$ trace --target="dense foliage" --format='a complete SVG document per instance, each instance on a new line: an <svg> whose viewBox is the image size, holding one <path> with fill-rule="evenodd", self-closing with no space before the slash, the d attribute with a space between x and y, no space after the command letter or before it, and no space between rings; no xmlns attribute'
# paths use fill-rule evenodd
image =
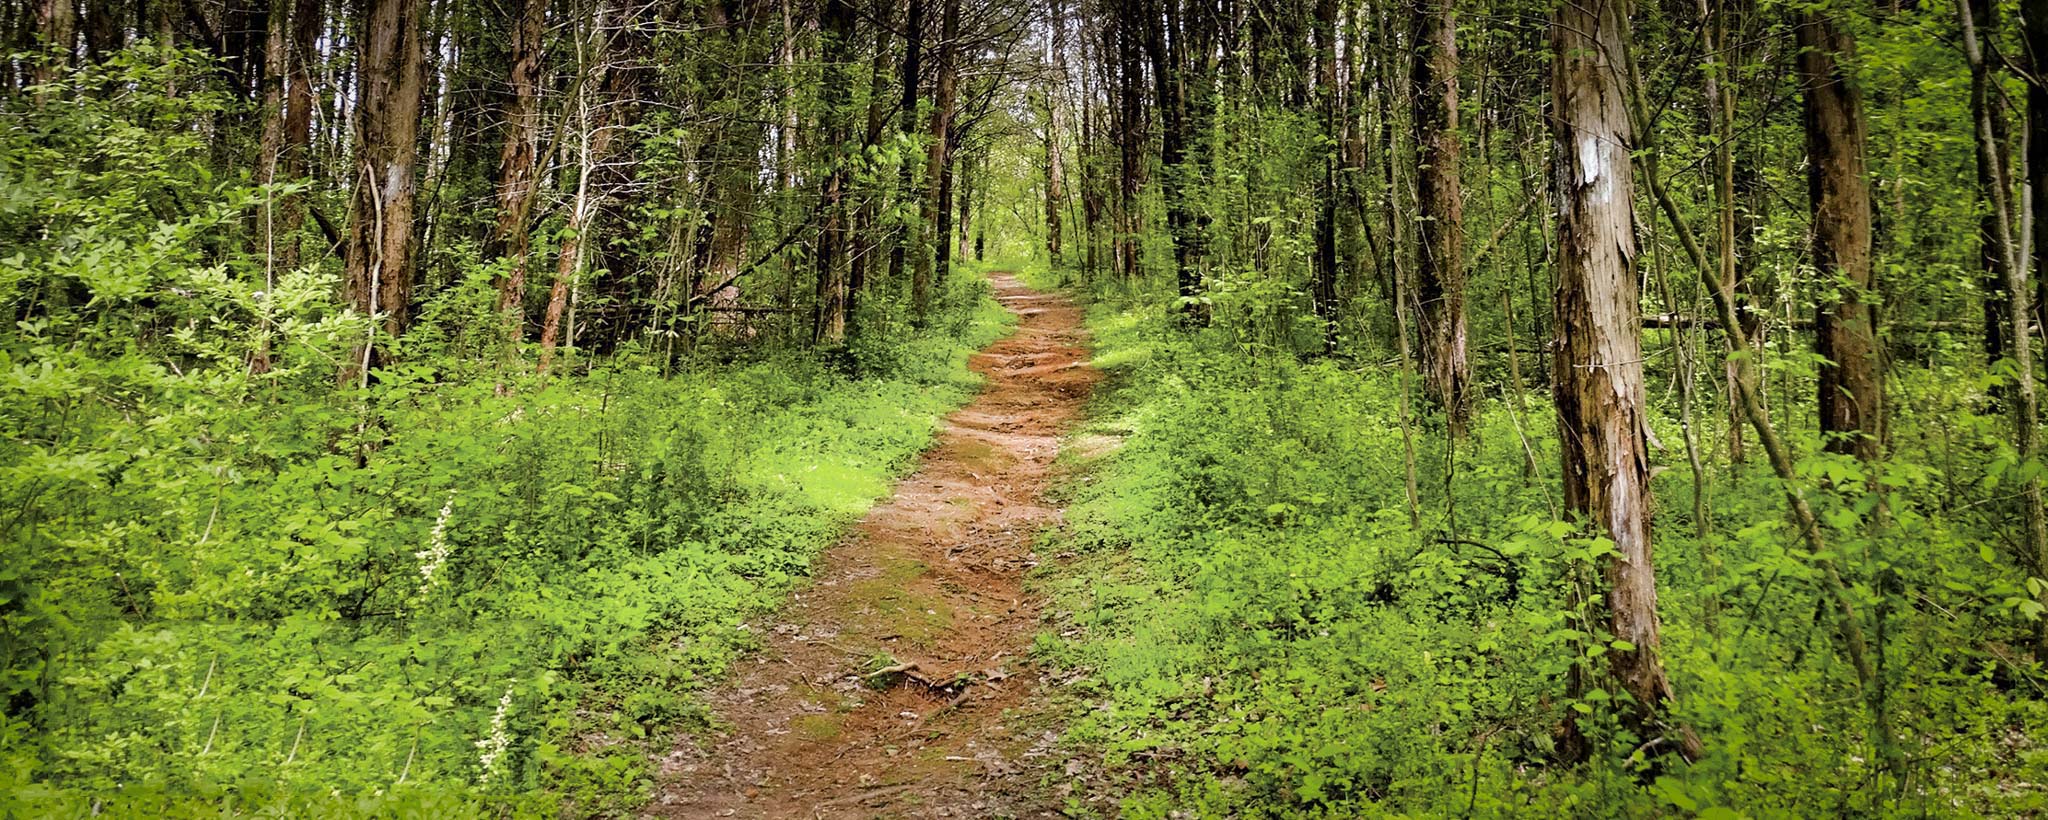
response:
<svg viewBox="0 0 2048 820"><path fill-rule="evenodd" d="M1679 696L1677 719L1705 739L1709 754L1691 765L1661 759L1638 738L1608 726L1590 767L1556 769L1552 732L1568 710L1608 711L1608 692L1561 698L1580 634L1568 590L1574 569L1608 548L1558 521L1551 481L1525 471L1524 433L1553 472L1555 432L1516 420L1549 408L1486 401L1451 476L1442 457L1422 457L1430 513L1421 528L1409 526L1403 492L1397 371L1248 351L1214 330L1191 338L1173 330L1165 310L1104 302L1095 311L1100 363L1115 374L1095 419L1077 440L1083 453L1063 545L1082 557L1045 581L1064 617L1043 648L1076 678L1067 689L1084 704L1071 739L1101 747L1108 763L1152 784L1124 803L1126 815L1353 816L1361 813L1482 814L1668 813L2013 815L2040 810L2048 764L2035 729L2048 723L2019 600L1999 551L2010 522L1985 510L1996 449L1961 429L1995 429L1997 420L1934 405L1956 432L1896 457L1882 482L1893 486L1894 524L1881 538L1854 538L1853 510L1831 511L1861 586L1874 604L1881 571L1911 596L1881 609L1895 709L1916 763L1909 792L1878 790L1854 682L1815 611L1823 596L1782 516L1774 480L1758 469L1715 469L1711 534L1698 538L1682 504L1660 508L1659 564L1667 655ZM1659 498L1685 499L1689 477L1682 468L1659 475ZM1977 479L1946 480L1927 463L1966 463ZM1856 472L1839 457L1812 456L1806 470ZM1668 402L1656 424L1666 441L1678 435Z"/></svg>
<svg viewBox="0 0 2048 820"><path fill-rule="evenodd" d="M1435 814L2020 814L2048 812L2048 522L2038 390L2048 238L2048 9L2038 0L1855 4L1840 0L1041 0L104 0L0 0L0 680L0 812L595 813L634 810L663 730L702 720L690 694L749 646L748 619L776 601L974 386L963 360L1006 322L972 269L991 254L1089 297L1108 386L1076 448L1065 565L1045 578L1057 615L1040 648L1076 705L1065 740L1103 764L1131 816Z"/></svg>
<svg viewBox="0 0 2048 820"><path fill-rule="evenodd" d="M473 330L493 327L487 265L425 303L401 363L380 369L368 390L334 386L335 366L369 323L332 305L333 275L315 270L280 272L266 284L259 258L213 248L240 212L279 192L208 173L205 142L185 125L227 103L208 94L156 94L202 66L185 55L135 50L82 73L75 82L125 86L125 93L17 115L0 135L0 229L10 238L4 296L19 324L0 344L6 551L0 574L5 716L0 735L6 814L96 809L138 816L196 810L472 812L479 801L551 814L563 798L577 813L632 806L648 775L640 739L694 715L688 694L751 642L746 619L770 606L928 440L936 419L975 389L964 355L1000 334L1007 320L975 278L958 278L940 323L856 350L859 379L813 357L771 350L662 372L665 358L623 352L548 379L476 354Z"/></svg>
<svg viewBox="0 0 2048 820"><path fill-rule="evenodd" d="M1101 363L1117 373L1089 434L1070 513L1080 565L1047 581L1066 614L1045 646L1079 696L1075 734L1138 788L1121 806L1132 815L1351 816L1362 814L2022 814L2041 811L2048 573L2037 388L2048 89L2036 72L2048 15L2037 3L1611 2L1227 3L1106 1L1054 7L1048 40L1067 43L1046 78L1045 280L1093 294ZM1068 150L1078 178L1054 179Z"/></svg>

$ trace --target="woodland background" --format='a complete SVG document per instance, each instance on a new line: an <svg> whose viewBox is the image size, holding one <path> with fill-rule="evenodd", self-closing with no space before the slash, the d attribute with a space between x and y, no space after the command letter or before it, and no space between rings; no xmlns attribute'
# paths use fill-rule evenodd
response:
<svg viewBox="0 0 2048 820"><path fill-rule="evenodd" d="M2048 555L2036 391L2048 201L2048 5L2042 1L1044 0L0 0L0 303L0 538L0 791L16 812L589 813L633 811L675 732L702 728L691 694L750 644L746 620L776 603L975 386L963 361L1007 324L976 271L997 265L1087 295L1108 385L1076 450L1062 565L1039 579L1058 614L1038 648L1072 717L1065 741L1112 779L1126 815L1350 816L1361 813L2021 814L2047 807Z"/></svg>

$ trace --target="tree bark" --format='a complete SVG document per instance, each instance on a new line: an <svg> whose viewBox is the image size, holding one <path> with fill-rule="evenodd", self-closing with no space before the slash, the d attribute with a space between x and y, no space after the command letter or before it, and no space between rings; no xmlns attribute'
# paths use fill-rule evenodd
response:
<svg viewBox="0 0 2048 820"><path fill-rule="evenodd" d="M102 62L125 45L123 33L124 26L128 21L123 19L132 11L129 3L122 0L97 0L85 6L86 18L84 28L84 36L87 58L94 62ZM273 16L282 13L280 9L272 9Z"/></svg>
<svg viewBox="0 0 2048 820"><path fill-rule="evenodd" d="M845 342L847 315L847 286L843 273L843 250L846 244L844 194L853 157L847 156L852 138L849 94L853 80L854 41L857 18L854 0L826 0L819 28L823 39L825 82L821 88L827 169L820 184L823 215L814 256L816 268L815 310L812 334L812 344L836 346Z"/></svg>
<svg viewBox="0 0 2048 820"><path fill-rule="evenodd" d="M319 39L326 12L324 0L296 0L291 12L290 31L286 44L286 82L283 116L283 131L278 157L277 176L286 180L299 180L309 177L311 166L312 114L317 100L312 66L319 53ZM277 205L275 231L286 237L281 264L288 269L297 267L302 261L302 250L296 237L305 219L304 193L283 197Z"/></svg>
<svg viewBox="0 0 2048 820"><path fill-rule="evenodd" d="M1322 352L1327 355L1336 351L1340 324L1339 275L1336 242L1337 174L1340 163L1339 91L1336 81L1336 3L1332 0L1315 0L1311 30L1315 69L1313 99L1325 147L1319 153L1320 175L1315 187L1315 214L1312 233L1312 267L1311 306L1320 323Z"/></svg>
<svg viewBox="0 0 2048 820"><path fill-rule="evenodd" d="M417 0L367 0L361 32L355 136L357 154L344 279L344 303L359 312L376 316L370 338L342 367L344 379L363 378L384 359L375 336L396 337L407 328L414 270L411 252L416 188L415 169L422 89L422 61Z"/></svg>
<svg viewBox="0 0 2048 820"><path fill-rule="evenodd" d="M1851 454L1868 463L1879 458L1883 407L1873 306L1866 298L1874 293L1870 196L1865 167L1866 128L1859 90L1838 58L1853 55L1854 39L1834 25L1822 9L1803 13L1796 30L1800 49L1798 69L1804 96L1813 261L1826 283L1837 295L1823 304L1817 318L1817 349L1826 360L1819 368L1820 425L1830 451Z"/></svg>
<svg viewBox="0 0 2048 820"><path fill-rule="evenodd" d="M848 244L854 246L849 259L846 290L846 337L853 338L859 334L862 299L867 288L869 273L877 261L874 256L880 245L880 210L884 193L866 185L857 195L858 205L855 209ZM863 155L879 143L886 124L887 113L882 92L889 63L893 5L885 0L877 0L874 9L877 21L873 53L870 65L870 92L862 147Z"/></svg>
<svg viewBox="0 0 2048 820"><path fill-rule="evenodd" d="M42 0L37 8L36 23L45 59L37 63L32 74L34 83L45 84L57 81L68 71L74 58L77 35L77 9L74 0Z"/></svg>
<svg viewBox="0 0 2048 820"><path fill-rule="evenodd" d="M905 50L902 62L899 105L901 135L908 138L916 134L918 122L918 93L921 87L925 3L921 0L909 0L905 30ZM891 249L887 277L892 284L902 282L907 255L921 234L921 228L914 226L902 226ZM897 196L912 197L915 163L905 160L900 163Z"/></svg>
<svg viewBox="0 0 2048 820"><path fill-rule="evenodd" d="M1617 63L1627 46L1627 9L1624 0L1587 0L1558 6L1551 21L1554 169L1560 216L1555 319L1554 393L1559 422L1565 507L1596 537L1612 541L1613 550L1599 559L1604 579L1607 625L1615 643L1608 653L1609 674L1634 703L1622 714L1625 722L1645 741L1666 732L1654 724L1673 694L1661 662L1657 597L1652 559L1650 494L1635 252L1631 151L1634 132L1626 106L1624 65ZM1582 758L1585 743L1574 728L1566 737L1567 754ZM1574 698L1588 687L1583 672L1574 673Z"/></svg>
<svg viewBox="0 0 2048 820"><path fill-rule="evenodd" d="M1124 8L1106 35L1112 39L1116 58L1117 106L1114 126L1121 164L1117 203L1112 226L1112 246L1120 279L1126 283L1136 283L1140 274L1141 260L1139 234L1142 224L1140 192L1147 130L1144 113L1141 33L1134 30L1143 17L1137 0L1123 0Z"/></svg>
<svg viewBox="0 0 2048 820"><path fill-rule="evenodd" d="M501 148L496 175L496 218L485 247L485 257L505 260L506 268L496 282L498 311L504 324L506 342L516 346L522 337L525 324L523 305L531 242L530 221L536 193L541 131L539 100L546 16L550 0L522 0L511 36L509 84L513 96L505 115L505 140Z"/></svg>
<svg viewBox="0 0 2048 820"><path fill-rule="evenodd" d="M1045 217L1047 234L1046 240L1050 266L1057 271L1063 264L1063 216L1066 200L1063 142L1065 127L1061 94L1067 79L1065 48L1065 22L1061 0L1049 0L1049 33L1046 60L1050 73L1043 99L1046 112L1043 135L1043 142L1046 159Z"/></svg>
<svg viewBox="0 0 2048 820"><path fill-rule="evenodd" d="M1419 202L1417 279L1425 390L1445 418L1452 438L1462 438L1470 420L1470 367L1467 356L1467 331L1458 102L1458 61L1453 4L1448 0L1417 0L1412 43L1411 100L1417 134L1418 198Z"/></svg>
<svg viewBox="0 0 2048 820"><path fill-rule="evenodd" d="M2031 136L2027 141L2026 160L2029 183L2029 209L2033 215L2030 226L2031 270L2034 290L2032 302L2033 320L2048 328L2048 76L2043 75L2048 72L2048 0L2022 0L2022 33L2027 61L2032 73L2026 92L2027 108L2027 131Z"/></svg>
<svg viewBox="0 0 2048 820"><path fill-rule="evenodd" d="M1974 15L1988 5L1979 0L1957 0L1964 49L1972 74L1972 110L1976 134L1980 184L1990 210L1989 234L1983 237L1988 272L1998 276L2008 304L2002 319L2016 378L2009 392L2013 417L2015 446L2018 462L2023 465L2038 459L2039 405L2034 381L2026 274L2016 249L2010 179L1996 125L1998 115L1990 101L1991 69L1982 46ZM2024 559L2037 577L2048 577L2048 510L2044 510L2042 484L2038 475L2030 475L2022 482L2021 499L2026 541ZM2048 658L2048 621L2037 628L2037 652Z"/></svg>
<svg viewBox="0 0 2048 820"><path fill-rule="evenodd" d="M927 191L922 203L917 257L914 261L912 283L912 309L914 322L921 327L929 318L936 272L949 262L949 241L946 222L950 219L949 201L950 189L949 161L952 114L955 100L956 58L960 10L960 0L944 0L933 99L933 113L928 128L929 149L926 177Z"/></svg>

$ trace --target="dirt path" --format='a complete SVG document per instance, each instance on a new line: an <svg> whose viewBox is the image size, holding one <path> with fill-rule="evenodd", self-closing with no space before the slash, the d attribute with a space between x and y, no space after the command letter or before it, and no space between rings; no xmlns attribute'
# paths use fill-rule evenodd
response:
<svg viewBox="0 0 2048 820"><path fill-rule="evenodd" d="M685 737L662 765L661 784L648 812L654 816L799 818L1041 816L1048 812L1027 790L1014 787L1033 760L1046 758L1051 738L1022 708L1041 684L1027 657L1040 612L1022 588L1023 575L1035 564L1033 537L1060 515L1041 500L1061 438L1099 377L1087 364L1079 308L1060 296L1033 292L1008 273L993 276L998 300L1021 318L1018 331L974 357L971 367L988 378L984 391L952 417L917 471L899 483L893 498L873 508L849 537L823 555L812 585L798 592L762 635L764 650L738 664L731 681L706 696L724 730L708 737Z"/></svg>

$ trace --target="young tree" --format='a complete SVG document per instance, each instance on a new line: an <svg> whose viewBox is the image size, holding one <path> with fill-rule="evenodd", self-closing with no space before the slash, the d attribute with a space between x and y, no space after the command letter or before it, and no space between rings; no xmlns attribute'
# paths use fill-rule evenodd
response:
<svg viewBox="0 0 2048 820"><path fill-rule="evenodd" d="M1613 550L1600 559L1607 629L1616 643L1607 656L1610 675L1633 703L1623 716L1643 740L1665 733L1655 723L1673 694L1660 658L1660 627L1652 556L1651 509L1637 279L1631 160L1633 130L1626 102L1625 50L1628 45L1626 0L1587 0L1558 4L1550 23L1554 156L1559 221L1553 379L1558 418L1565 505L1594 536L1613 542ZM1574 697L1588 687L1584 672L1576 672ZM1575 747L1584 743L1574 730L1566 739Z"/></svg>

